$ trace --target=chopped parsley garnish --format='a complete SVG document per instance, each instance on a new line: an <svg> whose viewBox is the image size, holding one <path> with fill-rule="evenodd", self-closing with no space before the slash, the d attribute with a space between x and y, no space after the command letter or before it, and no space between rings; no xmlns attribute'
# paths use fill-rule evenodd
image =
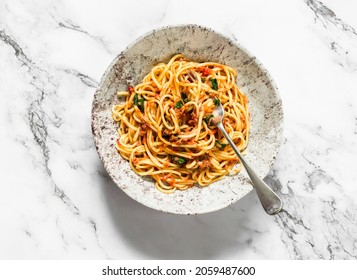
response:
<svg viewBox="0 0 357 280"><path fill-rule="evenodd" d="M215 115L208 115L203 118L204 122L208 125L210 124L211 120L214 116Z"/></svg>
<svg viewBox="0 0 357 280"><path fill-rule="evenodd" d="M220 101L216 96L213 100L215 106L219 106L220 102Z"/></svg>
<svg viewBox="0 0 357 280"><path fill-rule="evenodd" d="M139 95L135 94L134 99L134 105L137 106L138 106L138 96Z"/></svg>
<svg viewBox="0 0 357 280"><path fill-rule="evenodd" d="M174 107L175 108L180 109L183 105L183 101L181 100L179 101L178 101Z"/></svg>
<svg viewBox="0 0 357 280"><path fill-rule="evenodd" d="M214 78L212 79L211 80L212 89L217 90L218 90L218 84L216 79Z"/></svg>
<svg viewBox="0 0 357 280"><path fill-rule="evenodd" d="M171 159L172 162L179 165L182 165L186 163L186 159L182 157L176 156L172 156Z"/></svg>
<svg viewBox="0 0 357 280"><path fill-rule="evenodd" d="M139 102L138 108L139 108L141 112L144 112L144 99L141 99Z"/></svg>
<svg viewBox="0 0 357 280"><path fill-rule="evenodd" d="M134 106L136 106L141 110L139 111L144 112L144 103L145 99L143 98L139 99L138 95L136 94L135 93L134 100Z"/></svg>
<svg viewBox="0 0 357 280"><path fill-rule="evenodd" d="M182 99L184 103L190 102L189 101L186 93L182 93L181 96Z"/></svg>
<svg viewBox="0 0 357 280"><path fill-rule="evenodd" d="M223 150L227 145L227 144L219 142L217 139L215 143L217 147L221 150Z"/></svg>

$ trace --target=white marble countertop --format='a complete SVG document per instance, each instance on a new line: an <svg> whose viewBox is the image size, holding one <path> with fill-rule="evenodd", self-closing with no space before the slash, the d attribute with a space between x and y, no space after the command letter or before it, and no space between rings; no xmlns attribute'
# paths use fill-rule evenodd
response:
<svg viewBox="0 0 357 280"><path fill-rule="evenodd" d="M1 152L0 207L0 259L9 259L270 259L357 259L357 16L357 2L351 0L237 1L91 1L44 1L6 0L0 2L0 148ZM284 106L285 118L284 142L275 164L266 180L279 189L285 204L283 213L273 217L265 215L255 194L251 193L237 203L223 210L199 216L175 216L152 210L132 200L114 185L105 172L93 144L90 122L91 103L96 86L105 70L116 55L139 36L157 27L183 23L195 23L210 27L238 41L261 61L273 77L280 90Z"/></svg>

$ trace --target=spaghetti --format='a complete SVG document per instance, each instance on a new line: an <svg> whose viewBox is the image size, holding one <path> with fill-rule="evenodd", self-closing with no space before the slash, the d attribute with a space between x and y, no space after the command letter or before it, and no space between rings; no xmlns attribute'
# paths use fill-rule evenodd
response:
<svg viewBox="0 0 357 280"><path fill-rule="evenodd" d="M118 131L119 137L116 144L116 148L124 159L128 160L132 169L140 176L150 176L155 179L157 189L165 193L173 193L176 189L183 190L188 189L196 183L201 186L205 186L222 178L231 172L235 173L241 170L241 165L236 165L239 161L233 150L228 144L221 132L211 123L212 113L216 105L221 103L225 110L224 127L240 151L244 151L248 145L249 125L249 115L246 96L240 91L235 82L237 73L232 67L213 62L199 63L191 61L179 53L172 57L167 64L161 63L152 68L151 72L145 76L142 82L134 87L129 86L128 91L116 93L119 97L126 96L126 102L119 105L115 105L112 110L113 119L118 123Z"/></svg>

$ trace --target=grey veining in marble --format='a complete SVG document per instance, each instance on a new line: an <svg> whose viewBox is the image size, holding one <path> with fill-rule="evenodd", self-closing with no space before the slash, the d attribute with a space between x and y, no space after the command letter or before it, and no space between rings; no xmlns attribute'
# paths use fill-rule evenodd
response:
<svg viewBox="0 0 357 280"><path fill-rule="evenodd" d="M355 15L357 4L352 1L313 0L273 1L220 1L222 9L218 10L214 1L205 1L205 6L199 1L108 1L105 6L101 1L43 1L0 1L0 134L1 148L0 221L0 259L62 258L153 259L187 258L228 259L357 259L357 96L357 19ZM239 42L258 58L268 70L278 86L284 105L284 141L275 163L266 180L278 190L284 202L284 212L274 217L265 215L254 193L250 193L237 203L217 212L196 216L173 216L150 209L134 201L117 188L105 172L96 153L91 133L90 114L93 95L103 73L117 54L138 37L155 28L182 23L192 23L210 27ZM201 13L192 12L177 13L189 5L192 11L205 10ZM154 5L153 13L145 12Z"/></svg>

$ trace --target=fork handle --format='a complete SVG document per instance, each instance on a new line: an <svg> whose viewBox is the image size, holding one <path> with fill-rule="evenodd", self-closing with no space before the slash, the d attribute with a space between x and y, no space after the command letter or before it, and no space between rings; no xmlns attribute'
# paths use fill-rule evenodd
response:
<svg viewBox="0 0 357 280"><path fill-rule="evenodd" d="M282 202L278 195L255 173L248 163L244 158L224 128L224 127L221 121L217 126L225 137L235 152L239 159L242 164L246 170L249 176L253 186L254 187L262 205L267 214L272 215L277 214L282 208Z"/></svg>

